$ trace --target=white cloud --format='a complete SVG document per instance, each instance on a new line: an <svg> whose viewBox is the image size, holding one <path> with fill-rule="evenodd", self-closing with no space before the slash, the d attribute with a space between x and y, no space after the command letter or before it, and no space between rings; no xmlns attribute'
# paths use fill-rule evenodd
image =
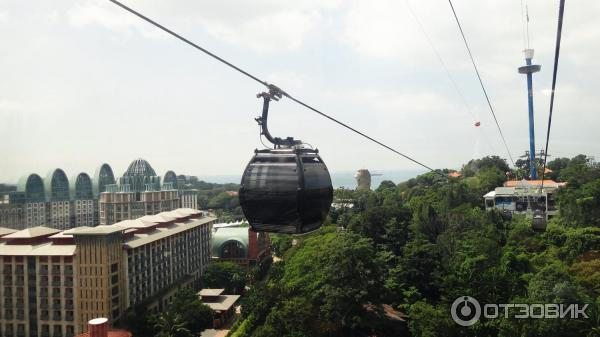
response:
<svg viewBox="0 0 600 337"><path fill-rule="evenodd" d="M23 103L18 101L1 98L0 99L0 111L12 111L10 112L19 111L23 111L24 109L24 105Z"/></svg>
<svg viewBox="0 0 600 337"><path fill-rule="evenodd" d="M126 5L172 28L180 27L184 25L188 28L195 28L200 24L203 30L215 38L228 44L249 48L261 52L295 51L304 45L309 35L321 24L323 19L322 12L338 7L340 0L316 1L309 0L284 3L280 1L262 0L249 2L229 1L208 2L186 1L177 4L154 1L132 1ZM145 37L153 38L165 36L158 29L145 23L140 19L105 1L90 1L84 4L79 4L69 10L68 17L71 24L78 27L89 25L99 25L111 30L130 36L135 30Z"/></svg>
<svg viewBox="0 0 600 337"><path fill-rule="evenodd" d="M25 172L70 164L73 171L94 169L100 158L123 168L134 157L146 155L154 166L192 174L239 173L258 142L254 118L260 110L260 101L252 96L263 88L209 59L198 56L166 34L106 0L22 1L4 0L0 10L0 21L10 22L11 30L0 28L0 39L6 52L0 54L0 131L9 143L0 149L2 180L11 181ZM475 114L481 121L481 128L474 128L472 118L465 110L403 0L294 0L229 0L207 1L123 0L128 5L188 37L333 116L433 166L458 165L493 146L499 155L506 155L447 2L409 0ZM453 0L513 156L528 148L527 105L524 76L517 73L517 67L523 64L519 1L493 1ZM599 86L600 68L594 65L600 50L594 43L600 36L599 1L580 6L569 6L566 12L550 152L599 154L597 135L599 97L593 91ZM383 170L413 166L286 99L273 106L272 125L276 136L293 135L319 146L331 168L352 170L362 166ZM537 139L539 147L544 141L549 99L545 94L551 83L557 4L543 0L529 0L532 44L536 51L535 62L542 65L542 71L534 76ZM139 133L130 131L131 126L159 136L144 146L117 146L121 144L139 144ZM168 124L177 125L177 135L163 132ZM189 160L185 153L197 153L198 160ZM160 37L165 40L143 41Z"/></svg>
<svg viewBox="0 0 600 337"><path fill-rule="evenodd" d="M208 33L215 38L236 46L247 47L262 52L294 51L302 47L309 37L311 33L318 29L323 23L327 12L340 7L341 0L311 0L289 1L270 0L246 1L224 0L216 2L192 2L185 13L175 13L179 16L185 15L188 20L199 21Z"/></svg>
<svg viewBox="0 0 600 337"><path fill-rule="evenodd" d="M264 52L285 51L291 51L299 49L304 43L309 33L317 24L320 19L318 12L282 11L253 18L249 20L236 23L229 22L218 19L209 19L203 18L202 23L206 30L213 36L218 39L234 45L249 47L258 51Z"/></svg>
<svg viewBox="0 0 600 337"><path fill-rule="evenodd" d="M466 68L470 66L464 46L450 8L446 2L405 0L381 0L376 2L365 0L353 0L345 14L343 31L339 39L356 52L367 57L398 61L408 66L425 67L432 64L436 68L438 62L427 38L429 38L449 68ZM468 2L456 1L455 6L475 56L485 54L487 59L494 61L499 60L506 61L505 53L517 52L520 48L521 26L514 27L513 23L519 23L520 14L511 15L510 3Z"/></svg>
<svg viewBox="0 0 600 337"><path fill-rule="evenodd" d="M292 71L281 71L269 74L266 78L268 83L273 83L288 91L291 95L294 92L303 91L309 86L310 82L306 75L298 72Z"/></svg>
<svg viewBox="0 0 600 337"><path fill-rule="evenodd" d="M352 90L340 93L336 93L337 96L356 103L369 106L385 113L393 113L397 116L402 115L408 116L423 113L438 113L449 109L453 104L446 97L438 95L432 92L425 92L407 93L395 90L362 89L360 90Z"/></svg>
<svg viewBox="0 0 600 337"><path fill-rule="evenodd" d="M146 38L160 38L165 37L164 33L144 22L140 19L126 12L115 12L115 8L107 7L111 5L105 2L91 1L84 4L79 3L67 11L68 23L75 27L82 27L90 25L98 25L110 30L118 32L124 35L129 38L135 30Z"/></svg>
<svg viewBox="0 0 600 337"><path fill-rule="evenodd" d="M9 18L9 17L8 13L4 11L0 11L0 23L4 23L8 22Z"/></svg>

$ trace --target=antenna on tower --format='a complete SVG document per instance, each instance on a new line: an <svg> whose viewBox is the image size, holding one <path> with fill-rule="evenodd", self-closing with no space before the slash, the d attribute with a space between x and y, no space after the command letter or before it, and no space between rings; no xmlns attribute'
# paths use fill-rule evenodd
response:
<svg viewBox="0 0 600 337"><path fill-rule="evenodd" d="M528 10L528 6L526 3L525 7L526 17L526 41L527 49L531 48L530 47L530 43L529 28L529 20L530 22Z"/></svg>

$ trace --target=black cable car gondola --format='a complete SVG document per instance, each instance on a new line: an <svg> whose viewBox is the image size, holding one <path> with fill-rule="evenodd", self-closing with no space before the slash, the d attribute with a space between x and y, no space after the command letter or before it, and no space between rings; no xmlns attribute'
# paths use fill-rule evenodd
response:
<svg viewBox="0 0 600 337"><path fill-rule="evenodd" d="M267 123L269 103L271 99L278 100L281 96L281 90L271 85L270 92L257 95L264 99L262 116L256 119L261 127L261 134L274 145L274 149L255 150L255 154L248 164L243 174L239 195L240 203L245 216L252 228L257 231L294 234L299 234L313 231L321 226L329 210L333 196L333 189L328 169L316 150L305 148L301 141L288 137L284 139L272 137L268 130Z"/></svg>

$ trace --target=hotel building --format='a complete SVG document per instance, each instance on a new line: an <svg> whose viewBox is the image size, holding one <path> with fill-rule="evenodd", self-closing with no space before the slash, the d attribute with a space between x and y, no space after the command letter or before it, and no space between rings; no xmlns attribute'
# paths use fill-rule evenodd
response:
<svg viewBox="0 0 600 337"><path fill-rule="evenodd" d="M168 297L178 287L198 285L201 276L210 260L212 226L216 219L199 211L191 209L178 209L171 211L120 222L112 225L92 227L79 227L64 231L45 227L35 227L19 231L12 229L0 228L0 299L0 337L71 337L85 331L88 320L98 317L106 317L112 322L119 323L128 308L138 305L143 305L160 310L170 301Z"/></svg>
<svg viewBox="0 0 600 337"><path fill-rule="evenodd" d="M0 196L0 227L20 229L42 226L64 230L75 227L86 226L108 225L120 221L172 210L178 208L190 208L197 209L197 190L186 189L185 181L181 183L181 189L178 189L179 177L172 171L167 171L162 183L148 162L142 159L136 159L130 165L122 177L116 180L111 167L107 164L102 164L92 176L82 172L68 179L64 171L59 168L50 171L44 178L34 173L22 177L16 187L16 191L6 192Z"/></svg>

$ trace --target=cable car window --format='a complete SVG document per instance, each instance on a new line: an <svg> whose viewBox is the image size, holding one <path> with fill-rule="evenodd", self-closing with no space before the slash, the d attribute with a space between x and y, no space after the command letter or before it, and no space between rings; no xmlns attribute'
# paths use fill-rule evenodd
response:
<svg viewBox="0 0 600 337"><path fill-rule="evenodd" d="M295 157L291 156L256 156L252 162L253 163L296 163L296 161Z"/></svg>

